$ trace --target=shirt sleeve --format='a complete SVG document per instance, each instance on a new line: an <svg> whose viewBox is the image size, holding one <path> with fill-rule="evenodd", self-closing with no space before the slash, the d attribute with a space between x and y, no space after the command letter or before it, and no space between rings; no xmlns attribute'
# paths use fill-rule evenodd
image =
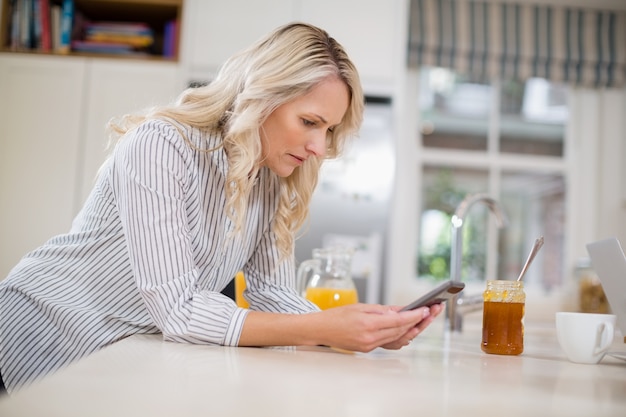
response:
<svg viewBox="0 0 626 417"><path fill-rule="evenodd" d="M253 310L282 313L300 314L320 311L317 306L299 295L297 290L299 286L296 280L294 255L292 255L283 260L276 245L275 233L272 231L272 222L269 229L263 236L252 257L244 268L247 284L245 296Z"/></svg>
<svg viewBox="0 0 626 417"><path fill-rule="evenodd" d="M237 345L247 310L238 308L231 299L217 292L197 289L199 272L194 260L185 204L185 197L189 184L188 173L194 160L189 154L194 151L187 145L173 126L163 122L152 121L143 124L120 141L113 156L113 187L119 213L126 237L130 260L134 273L136 285L152 318L166 340L225 345Z"/></svg>

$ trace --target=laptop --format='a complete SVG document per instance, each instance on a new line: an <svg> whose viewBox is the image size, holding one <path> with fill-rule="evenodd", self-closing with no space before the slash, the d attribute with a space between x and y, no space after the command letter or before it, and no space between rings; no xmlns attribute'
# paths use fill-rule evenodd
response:
<svg viewBox="0 0 626 417"><path fill-rule="evenodd" d="M625 338L624 342L626 343L626 257L618 240L615 237L593 242L586 245L591 261L594 270L599 278L613 314L615 314L617 320L616 324Z"/></svg>

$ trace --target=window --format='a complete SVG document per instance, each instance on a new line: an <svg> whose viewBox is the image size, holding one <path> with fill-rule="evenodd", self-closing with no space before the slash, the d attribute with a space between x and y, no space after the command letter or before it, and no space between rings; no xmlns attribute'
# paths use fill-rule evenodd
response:
<svg viewBox="0 0 626 417"><path fill-rule="evenodd" d="M482 81L442 68L421 68L419 80L419 143L418 162L422 180L418 193L421 213L419 222L417 275L421 278L445 279L450 276L451 216L466 195L477 193L487 194L498 201L508 217L508 225L500 230L486 207L479 205L470 208L463 227L463 247L461 276L464 281L482 281L486 279L516 279L535 239L544 235L545 246L524 279L527 285L536 284L548 289L560 285L562 278L566 191L565 134L568 117L567 87L543 79Z"/></svg>

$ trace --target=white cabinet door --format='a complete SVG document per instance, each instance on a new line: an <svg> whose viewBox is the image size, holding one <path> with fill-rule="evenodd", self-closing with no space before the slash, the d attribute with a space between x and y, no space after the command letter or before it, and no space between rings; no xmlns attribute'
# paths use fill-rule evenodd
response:
<svg viewBox="0 0 626 417"><path fill-rule="evenodd" d="M91 189L96 173L106 156L107 139L105 129L110 118L174 100L182 90L178 64L166 62L145 62L97 59L0 54L0 174L0 280L4 277L23 255L54 235L68 231L72 221Z"/></svg>
<svg viewBox="0 0 626 417"><path fill-rule="evenodd" d="M403 2L396 0L299 0L301 4L301 19L325 29L333 37L344 46L357 67L367 93L382 93L386 94L392 91L394 79L398 66L403 63L402 48L407 48L407 42L404 38L405 34L402 25L408 25L402 20L407 18L406 13L402 13Z"/></svg>
<svg viewBox="0 0 626 417"><path fill-rule="evenodd" d="M91 190L98 170L108 154L108 139L106 127L110 119L119 117L125 114L138 111L154 105L166 104L176 99L184 85L179 79L179 68L177 64L166 62L132 62L120 60L93 59L88 62L89 76L87 80L84 135L82 145L80 163L80 174L77 179L77 187L79 191L78 202L81 206Z"/></svg>
<svg viewBox="0 0 626 417"><path fill-rule="evenodd" d="M0 276L2 280L24 254L54 235L69 230L74 213L76 193L74 180L77 172L82 108L81 103L85 70L84 60L79 59L7 54L0 54Z"/></svg>
<svg viewBox="0 0 626 417"><path fill-rule="evenodd" d="M204 74L208 77L216 72L228 57L251 44L262 36L279 26L294 20L294 0L185 0L184 15L185 23L182 36L183 48L183 60L190 71L194 74Z"/></svg>
<svg viewBox="0 0 626 417"><path fill-rule="evenodd" d="M228 57L246 47L259 38L279 26L294 21L304 21L317 25L326 30L345 47L358 68L367 92L388 94L392 91L395 76L405 61L407 14L407 3L403 0L241 0L186 0L182 42L182 62L192 79L210 79Z"/></svg>

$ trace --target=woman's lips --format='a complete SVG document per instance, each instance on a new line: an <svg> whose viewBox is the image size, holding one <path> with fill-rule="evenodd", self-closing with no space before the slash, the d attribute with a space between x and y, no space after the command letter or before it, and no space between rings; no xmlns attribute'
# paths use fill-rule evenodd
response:
<svg viewBox="0 0 626 417"><path fill-rule="evenodd" d="M305 158L302 158L292 154L289 154L298 164L299 165L303 164L305 160Z"/></svg>

